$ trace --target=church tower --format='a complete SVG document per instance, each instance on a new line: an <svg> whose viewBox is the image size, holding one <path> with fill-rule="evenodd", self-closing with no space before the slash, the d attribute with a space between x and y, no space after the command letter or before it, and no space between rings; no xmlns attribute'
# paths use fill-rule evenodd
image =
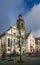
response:
<svg viewBox="0 0 40 65"><path fill-rule="evenodd" d="M25 35L25 23L23 19L22 20L22 16L21 13L18 17L17 24L17 29L20 30L21 35Z"/></svg>
<svg viewBox="0 0 40 65"><path fill-rule="evenodd" d="M19 32L20 36L19 39L21 40L17 43L21 42L20 43L22 47L21 46L21 51L22 55L24 51L25 54L26 48L25 37L25 23L23 19L22 20L22 15L19 15L18 17L17 24L17 28L18 32L17 35ZM19 44L19 46L20 46L20 45Z"/></svg>

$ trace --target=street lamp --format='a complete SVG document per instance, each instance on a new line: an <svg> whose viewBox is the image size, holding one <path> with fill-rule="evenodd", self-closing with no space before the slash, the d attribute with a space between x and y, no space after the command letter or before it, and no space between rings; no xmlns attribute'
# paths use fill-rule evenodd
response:
<svg viewBox="0 0 40 65"><path fill-rule="evenodd" d="M14 42L12 43L14 43L14 47L13 54L15 55L16 52L15 47L15 38L14 38ZM16 33L14 33L14 35L15 37Z"/></svg>
<svg viewBox="0 0 40 65"><path fill-rule="evenodd" d="M15 56L16 51L15 50L15 38L14 41L14 48L13 53Z"/></svg>
<svg viewBox="0 0 40 65"><path fill-rule="evenodd" d="M21 33L19 36L19 41L20 53L20 61L18 62L24 62L22 59L21 51L23 42L23 37L21 40Z"/></svg>

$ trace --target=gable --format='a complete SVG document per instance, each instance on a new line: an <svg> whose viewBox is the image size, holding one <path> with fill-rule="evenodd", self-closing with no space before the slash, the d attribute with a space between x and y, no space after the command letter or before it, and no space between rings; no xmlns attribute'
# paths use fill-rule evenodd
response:
<svg viewBox="0 0 40 65"><path fill-rule="evenodd" d="M11 34L11 30L10 28L7 32L7 33Z"/></svg>

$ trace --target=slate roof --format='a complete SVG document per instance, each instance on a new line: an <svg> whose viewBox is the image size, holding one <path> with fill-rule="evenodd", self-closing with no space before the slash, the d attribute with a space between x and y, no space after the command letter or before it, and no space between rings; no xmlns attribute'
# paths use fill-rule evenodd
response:
<svg viewBox="0 0 40 65"><path fill-rule="evenodd" d="M28 38L28 36L29 36L31 32L27 33L26 33L25 37Z"/></svg>

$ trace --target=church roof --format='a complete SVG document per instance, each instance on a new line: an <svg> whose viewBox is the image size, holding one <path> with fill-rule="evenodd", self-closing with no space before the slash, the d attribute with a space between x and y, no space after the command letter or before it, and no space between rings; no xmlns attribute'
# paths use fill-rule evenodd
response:
<svg viewBox="0 0 40 65"><path fill-rule="evenodd" d="M0 35L0 37L4 36L6 33L6 32L10 30L10 28L16 28L16 26L10 26L5 32Z"/></svg>
<svg viewBox="0 0 40 65"><path fill-rule="evenodd" d="M36 37L35 40L40 40L40 37Z"/></svg>

